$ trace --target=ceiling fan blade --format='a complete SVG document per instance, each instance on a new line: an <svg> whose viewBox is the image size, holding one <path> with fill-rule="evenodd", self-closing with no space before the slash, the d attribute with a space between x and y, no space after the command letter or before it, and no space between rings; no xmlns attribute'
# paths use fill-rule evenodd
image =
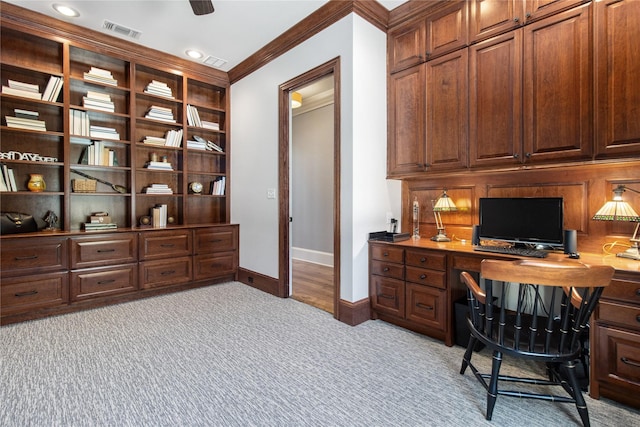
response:
<svg viewBox="0 0 640 427"><path fill-rule="evenodd" d="M195 15L204 15L209 14L214 12L214 7L211 0L189 0L191 6Z"/></svg>

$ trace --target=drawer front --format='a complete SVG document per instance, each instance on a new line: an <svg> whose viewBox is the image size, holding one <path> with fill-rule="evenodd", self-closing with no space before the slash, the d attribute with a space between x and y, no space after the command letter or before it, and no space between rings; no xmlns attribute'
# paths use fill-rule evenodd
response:
<svg viewBox="0 0 640 427"><path fill-rule="evenodd" d="M619 304L607 301L600 300L598 307L598 321L610 324L616 324L625 327L631 328L640 332L640 306L634 306Z"/></svg>
<svg viewBox="0 0 640 427"><path fill-rule="evenodd" d="M192 280L192 260L189 256L175 259L145 262L140 264L139 283L140 288L145 289L165 286L169 286L188 282Z"/></svg>
<svg viewBox="0 0 640 427"><path fill-rule="evenodd" d="M620 330L600 326L596 326L596 338L598 342L598 348L607 351L599 351L597 359L591 362L596 364L595 371L596 378L601 381L628 390L630 398L635 395L635 406L640 408L640 335Z"/></svg>
<svg viewBox="0 0 640 427"><path fill-rule="evenodd" d="M192 234L191 230L176 230L167 232L147 232L141 233L140 240L140 259L143 260L177 257L191 255L192 251Z"/></svg>
<svg viewBox="0 0 640 427"><path fill-rule="evenodd" d="M3 239L0 245L2 276L8 276L20 274L27 269L30 273L66 269L68 268L68 247L66 238L38 238L36 239L17 239L15 240Z"/></svg>
<svg viewBox="0 0 640 427"><path fill-rule="evenodd" d="M370 278L371 292L371 304L373 309L377 311L387 313L404 319L405 293L404 291L405 287L403 281L395 279L372 275Z"/></svg>
<svg viewBox="0 0 640 427"><path fill-rule="evenodd" d="M129 263L137 261L137 234L130 233L106 236L95 236L90 238L80 237L71 239L71 268L74 269L98 266Z"/></svg>
<svg viewBox="0 0 640 427"><path fill-rule="evenodd" d="M211 229L198 229L195 233L195 245L194 254L202 254L233 251L237 250L238 244L238 236L234 229L215 228Z"/></svg>
<svg viewBox="0 0 640 427"><path fill-rule="evenodd" d="M446 291L439 290L431 287L407 283L406 288L406 319L436 329L444 331L446 326L445 323L446 315L445 311L446 303Z"/></svg>
<svg viewBox="0 0 640 427"><path fill-rule="evenodd" d="M77 301L92 298L135 291L137 288L137 264L132 264L123 266L104 268L100 268L82 271L76 271L71 273L71 301Z"/></svg>
<svg viewBox="0 0 640 427"><path fill-rule="evenodd" d="M400 264L396 264L384 261L373 260L371 263L371 274L395 278L402 280L404 279L404 266Z"/></svg>
<svg viewBox="0 0 640 427"><path fill-rule="evenodd" d="M406 265L414 266L437 270L446 271L446 255L429 251L424 251L406 250Z"/></svg>
<svg viewBox="0 0 640 427"><path fill-rule="evenodd" d="M395 247L390 245L370 245L370 259L380 260L395 263L400 263L400 264L404 262L404 249L399 247Z"/></svg>
<svg viewBox="0 0 640 427"><path fill-rule="evenodd" d="M437 271L407 266L406 269L406 280L417 284L433 286L442 289L446 289L446 273L443 271Z"/></svg>
<svg viewBox="0 0 640 427"><path fill-rule="evenodd" d="M61 305L66 304L69 300L68 272L58 272L44 275L25 276L3 279L1 286L1 299L2 315L7 315L34 310L41 308Z"/></svg>
<svg viewBox="0 0 640 427"><path fill-rule="evenodd" d="M200 255L194 257L194 280L200 280L218 277L230 274L234 274L237 272L236 253L234 252L230 252L228 253L218 254L214 256L208 255Z"/></svg>
<svg viewBox="0 0 640 427"><path fill-rule="evenodd" d="M613 279L608 287L606 287L603 292L602 298L616 300L627 303L638 304L640 307L640 282L628 281L617 279Z"/></svg>

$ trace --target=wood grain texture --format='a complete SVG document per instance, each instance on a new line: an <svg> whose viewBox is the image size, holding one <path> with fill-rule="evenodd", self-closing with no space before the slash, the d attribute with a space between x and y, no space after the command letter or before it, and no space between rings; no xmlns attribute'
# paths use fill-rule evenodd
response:
<svg viewBox="0 0 640 427"><path fill-rule="evenodd" d="M292 262L292 278L293 288L291 297L296 300L334 314L334 298L333 271L332 267L294 259Z"/></svg>

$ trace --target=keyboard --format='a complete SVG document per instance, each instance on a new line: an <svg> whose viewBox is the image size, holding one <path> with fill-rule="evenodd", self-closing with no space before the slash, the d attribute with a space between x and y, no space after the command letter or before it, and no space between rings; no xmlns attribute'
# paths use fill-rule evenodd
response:
<svg viewBox="0 0 640 427"><path fill-rule="evenodd" d="M539 258L544 258L548 256L548 254L546 251L529 248L510 247L488 246L475 246L474 249L475 251L496 253L503 254L519 256Z"/></svg>

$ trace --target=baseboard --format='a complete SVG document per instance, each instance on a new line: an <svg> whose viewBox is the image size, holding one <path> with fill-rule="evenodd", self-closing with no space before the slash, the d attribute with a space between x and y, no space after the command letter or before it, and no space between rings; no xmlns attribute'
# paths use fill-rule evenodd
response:
<svg viewBox="0 0 640 427"><path fill-rule="evenodd" d="M238 281L245 284L275 296L279 296L278 292L279 288L279 280L256 272L239 267L238 270Z"/></svg>
<svg viewBox="0 0 640 427"><path fill-rule="evenodd" d="M333 254L331 253L324 252L313 250L296 247L291 247L291 258L299 260L328 266L333 267Z"/></svg>
<svg viewBox="0 0 640 427"><path fill-rule="evenodd" d="M338 320L351 326L355 326L366 321L371 319L370 300L367 298L356 302L351 302L343 300L339 300L339 308L338 310L339 316Z"/></svg>

